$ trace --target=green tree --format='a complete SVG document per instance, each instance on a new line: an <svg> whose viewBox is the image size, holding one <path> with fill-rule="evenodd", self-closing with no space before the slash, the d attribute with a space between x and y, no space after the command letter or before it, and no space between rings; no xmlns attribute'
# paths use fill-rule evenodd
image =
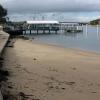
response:
<svg viewBox="0 0 100 100"><path fill-rule="evenodd" d="M6 22L6 18L5 18L7 14L7 10L5 8L4 9L2 5L0 5L0 23L5 23Z"/></svg>

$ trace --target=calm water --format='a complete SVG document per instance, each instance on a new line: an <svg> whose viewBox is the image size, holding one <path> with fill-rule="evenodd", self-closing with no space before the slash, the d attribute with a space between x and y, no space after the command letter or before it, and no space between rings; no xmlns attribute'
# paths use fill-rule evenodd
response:
<svg viewBox="0 0 100 100"><path fill-rule="evenodd" d="M36 38L34 39L44 43L47 43L55 45L64 47L68 48L72 48L84 50L89 51L100 53L100 26L97 32L97 27L89 26L88 27L86 32L86 27L84 26L83 32L79 33L70 33L64 32L66 33L59 32L59 34L54 34L38 35L34 35L32 36Z"/></svg>

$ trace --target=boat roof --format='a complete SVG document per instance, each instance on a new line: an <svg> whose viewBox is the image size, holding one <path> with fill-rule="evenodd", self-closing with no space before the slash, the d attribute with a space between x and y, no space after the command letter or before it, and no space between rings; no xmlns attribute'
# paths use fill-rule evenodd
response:
<svg viewBox="0 0 100 100"><path fill-rule="evenodd" d="M25 21L29 24L59 24L59 22L57 21Z"/></svg>

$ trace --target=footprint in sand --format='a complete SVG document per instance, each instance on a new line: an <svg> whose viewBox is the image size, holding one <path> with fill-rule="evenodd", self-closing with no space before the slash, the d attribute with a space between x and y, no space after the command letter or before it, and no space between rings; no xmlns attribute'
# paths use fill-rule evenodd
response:
<svg viewBox="0 0 100 100"><path fill-rule="evenodd" d="M57 72L59 71L55 68L51 67L50 66L48 70L50 71Z"/></svg>

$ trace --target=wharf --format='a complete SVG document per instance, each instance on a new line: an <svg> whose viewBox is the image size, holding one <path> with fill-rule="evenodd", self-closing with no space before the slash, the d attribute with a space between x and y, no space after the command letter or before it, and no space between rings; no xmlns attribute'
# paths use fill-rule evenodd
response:
<svg viewBox="0 0 100 100"><path fill-rule="evenodd" d="M79 22L75 23L76 22L72 23L65 22L51 21L26 21L22 23L21 22L17 23L12 23L12 25L9 24L4 27L4 31L5 31L11 35L26 35L37 34L37 35L42 33L43 34L49 33L48 34L54 33L56 34L61 31L73 33L73 32L78 33L76 32L81 32L83 31L83 27L82 24L77 23Z"/></svg>

